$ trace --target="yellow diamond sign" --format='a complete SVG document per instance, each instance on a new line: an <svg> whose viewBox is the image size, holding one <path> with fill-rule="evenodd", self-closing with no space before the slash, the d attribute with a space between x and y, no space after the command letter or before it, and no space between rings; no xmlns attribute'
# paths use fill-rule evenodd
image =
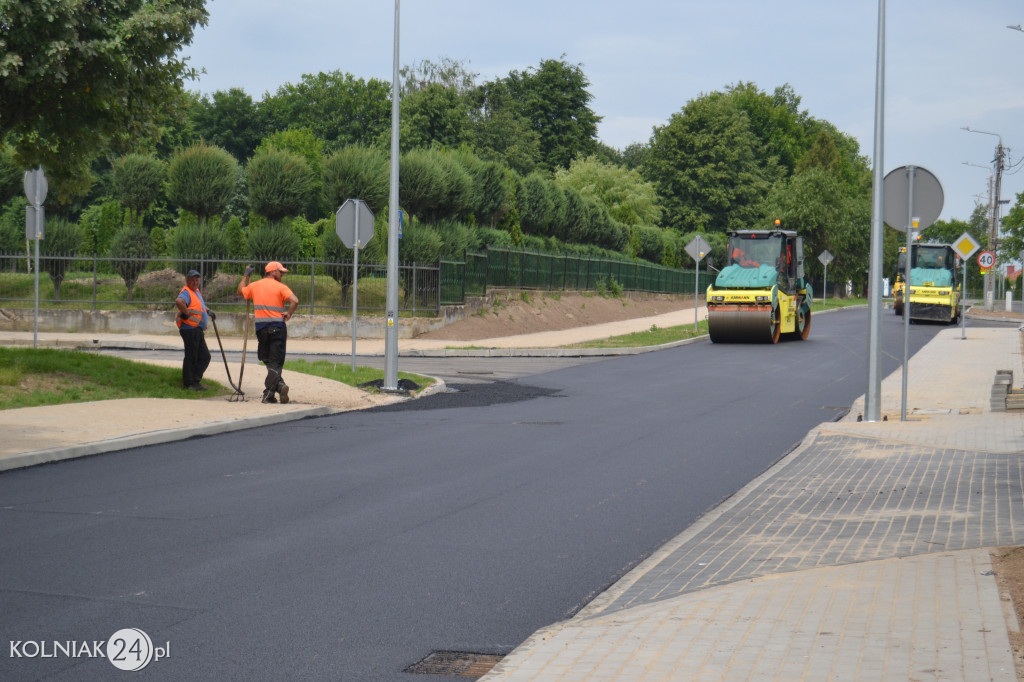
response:
<svg viewBox="0 0 1024 682"><path fill-rule="evenodd" d="M965 261L980 248L980 245L969 233L965 232L953 242L952 246L961 259Z"/></svg>

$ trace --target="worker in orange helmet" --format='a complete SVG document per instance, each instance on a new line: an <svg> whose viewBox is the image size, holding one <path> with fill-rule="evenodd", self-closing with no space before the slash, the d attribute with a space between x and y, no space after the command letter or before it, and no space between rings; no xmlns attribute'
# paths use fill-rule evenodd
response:
<svg viewBox="0 0 1024 682"><path fill-rule="evenodd" d="M265 266L265 277L250 284L249 279L254 268L247 266L238 288L239 295L254 302L257 341L258 339L258 358L268 367L262 403L276 403L278 394L281 403L289 403L289 389L281 376L286 355L287 323L292 317L299 303L297 296L280 280L287 270L279 261L271 261Z"/></svg>

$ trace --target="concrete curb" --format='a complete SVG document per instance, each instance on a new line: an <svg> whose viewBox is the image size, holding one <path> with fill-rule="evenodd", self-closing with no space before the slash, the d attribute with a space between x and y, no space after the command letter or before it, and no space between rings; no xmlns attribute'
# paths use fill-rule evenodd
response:
<svg viewBox="0 0 1024 682"><path fill-rule="evenodd" d="M0 459L0 471L8 470L128 449L177 441L199 436L213 435L309 418L341 413L342 410L324 406L314 406L284 413L227 419L191 428L163 430L114 438L98 442L69 446L63 446L22 453Z"/></svg>

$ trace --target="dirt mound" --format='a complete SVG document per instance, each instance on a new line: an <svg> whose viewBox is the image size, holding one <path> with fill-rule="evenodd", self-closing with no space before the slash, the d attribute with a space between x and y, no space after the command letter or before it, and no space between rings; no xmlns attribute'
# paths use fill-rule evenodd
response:
<svg viewBox="0 0 1024 682"><path fill-rule="evenodd" d="M620 297L603 297L597 294L532 292L503 292L492 294L487 304L465 319L449 324L442 328L421 335L416 338L444 340L474 340L567 329L628 319L652 316L692 307L693 297L653 294L626 294Z"/></svg>

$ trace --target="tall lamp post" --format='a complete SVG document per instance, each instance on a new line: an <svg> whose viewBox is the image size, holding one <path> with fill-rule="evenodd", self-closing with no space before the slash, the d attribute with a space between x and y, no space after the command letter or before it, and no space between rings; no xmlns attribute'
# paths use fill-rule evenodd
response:
<svg viewBox="0 0 1024 682"><path fill-rule="evenodd" d="M1001 181L1005 151L1000 134L978 130L965 126L963 130L970 132L996 136L999 140L994 157L994 181L992 185L991 220L987 247L993 254L997 254L998 244L999 214ZM986 312L992 312L994 305L994 267L985 274L984 287L985 293L984 308Z"/></svg>

